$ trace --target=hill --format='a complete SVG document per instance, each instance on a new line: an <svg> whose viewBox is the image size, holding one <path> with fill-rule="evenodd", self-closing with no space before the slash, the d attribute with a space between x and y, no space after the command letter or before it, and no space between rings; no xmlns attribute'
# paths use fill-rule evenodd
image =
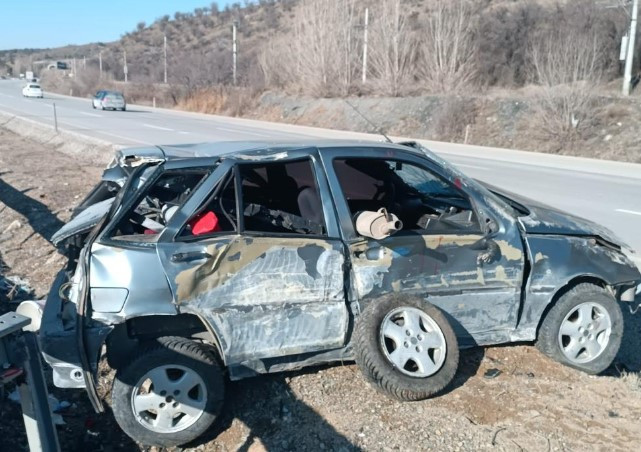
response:
<svg viewBox="0 0 641 452"><path fill-rule="evenodd" d="M621 71L618 48L629 21L625 8L607 8L595 0L558 1L548 0L263 0L219 8L216 2L193 11L160 17L151 24L139 23L135 30L125 33L118 41L40 50L34 49L0 52L0 72L21 73L43 61L65 59L74 63L72 72L39 70L45 89L84 97L104 87L123 90L129 101L214 113L282 118L293 117L274 108L273 99L306 96L310 99L334 97L384 97L413 99L437 97L429 124L399 113L388 117L400 134L437 130L441 140L460 140L472 135L475 144L487 144L483 133L466 134L465 129L485 129L482 114L501 108L503 101L520 103L522 128L528 138L520 148L597 156L630 156L627 148L633 137L604 144L618 147L601 153L603 136L613 135L607 128L620 123L628 108L617 105ZM515 116L492 127L505 135L493 137L491 144L513 142ZM232 25L237 29L237 80L233 76ZM335 124L324 120L326 126L355 127L337 120ZM323 118L342 117L339 111L331 110ZM367 9L367 53L365 57L365 15ZM279 93L265 101L261 96L266 92ZM308 117L293 115L300 121L309 122ZM124 71L126 57L127 84Z"/></svg>

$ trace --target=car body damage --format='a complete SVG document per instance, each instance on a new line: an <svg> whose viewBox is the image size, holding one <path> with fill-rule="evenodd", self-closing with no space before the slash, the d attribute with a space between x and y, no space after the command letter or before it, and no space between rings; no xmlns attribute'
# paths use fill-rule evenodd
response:
<svg viewBox="0 0 641 452"><path fill-rule="evenodd" d="M639 271L633 263L620 251L594 237L528 234L526 239L533 256L531 273L527 284L522 317L518 328L512 335L512 340L532 340L536 338L537 329L542 315L560 289L569 286L573 281L588 280L611 288L619 298L624 291L634 289L638 282Z"/></svg>
<svg viewBox="0 0 641 452"><path fill-rule="evenodd" d="M161 260L168 263L165 268L180 312L199 314L208 321L220 340L221 351L228 365L237 365L249 360L283 356L341 347L345 342L349 317L345 308L344 281L342 273L344 260L340 241L327 241L315 239L287 239L279 241L273 238L236 236L231 238L223 238L206 244L203 253L206 257L198 262L172 262L170 247L160 249Z"/></svg>
<svg viewBox="0 0 641 452"><path fill-rule="evenodd" d="M572 282L589 280L608 288L619 299L629 300L628 291L641 282L641 274L625 254L632 252L604 228L481 184L415 143L309 142L289 143L218 143L121 151L95 191L81 204L83 208L54 238L68 247L70 262L50 291L40 335L46 360L53 366L56 385L82 388L88 381L77 376L88 367L80 358L83 352L90 360L88 371L94 371L103 342L119 344L117 332L130 340L142 340L155 335L192 337L214 346L232 379L319 363L352 358L352 332L355 318L387 294L403 293L421 296L444 312L462 346L485 345L536 339L543 314ZM355 220L365 212L361 220L386 214L396 226L377 239L358 233ZM83 318L85 345L77 344L75 314ZM79 309L83 284L86 288L86 309ZM84 252L87 257L86 269L76 263Z"/></svg>

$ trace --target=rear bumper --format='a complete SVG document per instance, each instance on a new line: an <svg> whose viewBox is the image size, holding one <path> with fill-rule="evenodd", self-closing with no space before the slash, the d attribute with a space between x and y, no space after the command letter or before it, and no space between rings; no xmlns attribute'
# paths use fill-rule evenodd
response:
<svg viewBox="0 0 641 452"><path fill-rule="evenodd" d="M102 107L105 108L121 109L126 107L126 104L124 103L118 103L106 102L102 102Z"/></svg>
<svg viewBox="0 0 641 452"><path fill-rule="evenodd" d="M44 308L39 336L40 346L44 359L51 367L53 371L53 381L55 386L61 388L85 388L84 381L76 336L75 322L63 321L63 302L58 294L60 287L68 280L63 269L58 275L51 288ZM101 349L107 336L112 330L112 326L85 327L86 344L92 370L96 374Z"/></svg>

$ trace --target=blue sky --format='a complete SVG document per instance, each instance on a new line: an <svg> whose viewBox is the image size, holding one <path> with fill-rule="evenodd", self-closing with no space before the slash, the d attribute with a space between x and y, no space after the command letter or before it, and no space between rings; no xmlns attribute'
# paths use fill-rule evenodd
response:
<svg viewBox="0 0 641 452"><path fill-rule="evenodd" d="M209 6L212 0L113 0L100 2L87 0L29 0L25 1L7 0L0 0L0 50L19 48L36 48L57 47L69 44L84 44L97 41L108 42L118 39L125 32L134 30L138 22L143 21L149 24L157 18L167 14L173 17L174 11L189 12L195 8ZM217 0L220 9L233 0Z"/></svg>

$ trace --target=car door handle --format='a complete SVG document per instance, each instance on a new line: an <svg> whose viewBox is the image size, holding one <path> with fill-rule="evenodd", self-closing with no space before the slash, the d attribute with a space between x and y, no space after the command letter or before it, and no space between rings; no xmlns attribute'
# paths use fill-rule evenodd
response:
<svg viewBox="0 0 641 452"><path fill-rule="evenodd" d="M195 252L176 253L171 256L171 262L185 262L202 259L211 258L212 256L208 253L204 251L193 251Z"/></svg>

